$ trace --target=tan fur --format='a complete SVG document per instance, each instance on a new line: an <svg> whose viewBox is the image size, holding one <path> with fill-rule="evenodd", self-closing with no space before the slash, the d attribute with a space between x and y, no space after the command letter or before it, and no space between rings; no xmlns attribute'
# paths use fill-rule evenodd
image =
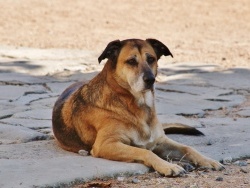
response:
<svg viewBox="0 0 250 188"><path fill-rule="evenodd" d="M99 59L99 61L108 58L103 70L93 79L88 84L78 83L71 86L60 96L55 105L53 112L53 129L55 136L62 147L67 150L75 152L82 150L90 151L92 156L118 161L135 162L140 162L155 169L160 173L166 176L174 176L182 174L184 172L183 168L175 164L172 164L159 157L167 156L177 158L184 158L199 166L211 168L218 170L222 168L221 164L202 155L192 148L178 143L171 140L165 135L161 124L157 119L154 102L154 91L153 80L157 73L157 61L161 55L172 55L165 45L154 39L141 40L135 39L121 41L114 41L109 44Z"/></svg>

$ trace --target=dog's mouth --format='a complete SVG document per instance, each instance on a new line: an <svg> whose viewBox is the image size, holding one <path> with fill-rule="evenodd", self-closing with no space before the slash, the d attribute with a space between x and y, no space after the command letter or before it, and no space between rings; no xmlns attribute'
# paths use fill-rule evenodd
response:
<svg viewBox="0 0 250 188"><path fill-rule="evenodd" d="M151 90L154 88L154 84L150 84L149 86L149 84L145 84L145 89L142 91L145 92Z"/></svg>

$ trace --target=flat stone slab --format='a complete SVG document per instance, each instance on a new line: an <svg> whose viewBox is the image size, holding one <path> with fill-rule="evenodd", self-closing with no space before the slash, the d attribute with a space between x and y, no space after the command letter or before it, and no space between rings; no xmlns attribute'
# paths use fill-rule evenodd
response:
<svg viewBox="0 0 250 188"><path fill-rule="evenodd" d="M0 155L1 156L0 161L0 176L1 178L0 187L37 187L59 187L72 184L79 182L84 182L96 178L135 175L146 173L149 169L142 164L111 161L103 159L94 158L90 156L82 156L60 149L54 141L38 141L34 143L3 145L1 146Z"/></svg>
<svg viewBox="0 0 250 188"><path fill-rule="evenodd" d="M31 119L48 120L51 120L52 113L52 109L49 109L41 108L39 109L32 109L22 112L15 113L13 116L15 118L21 118L26 119L24 118Z"/></svg>
<svg viewBox="0 0 250 188"><path fill-rule="evenodd" d="M64 156L66 157L61 157L49 159L36 160L24 159L20 160L16 159L16 160L1 159L1 169L5 169L3 173L1 170L0 175L2 180L0 184L1 187L24 187L22 188L31 187L61 187L66 185L69 186L73 184L94 179L95 178L112 177L134 175L142 174L148 172L148 169L144 165L131 163L124 163L112 161L101 159L96 159L92 157L70 156Z"/></svg>
<svg viewBox="0 0 250 188"><path fill-rule="evenodd" d="M69 186L77 182L84 182L94 178L122 176L145 173L150 169L141 164L117 162L80 155L62 150L54 140L51 125L52 108L57 98L66 87L77 81L88 81L100 71L103 66L97 63L97 53L80 50L51 49L45 50L24 48L0 47L0 169L0 187L52 187ZM181 123L196 127L206 135L201 137L177 135L169 135L172 139L191 146L214 159L221 160L228 157L235 159L243 157L250 157L250 120L250 109L249 105L250 88L249 84L250 76L250 69L238 69L222 70L219 66L205 64L200 62L188 62L167 64L163 58L159 63L159 72L156 85L156 107L160 121L166 123Z"/></svg>
<svg viewBox="0 0 250 188"><path fill-rule="evenodd" d="M15 144L28 142L40 140L44 140L49 139L49 136L45 134L40 133L31 129L21 126L16 126L10 125L0 124L0 144ZM1 159L1 155L0 157Z"/></svg>
<svg viewBox="0 0 250 188"><path fill-rule="evenodd" d="M11 125L16 126L21 126L35 130L42 129L50 128L51 130L52 124L51 119L40 119L21 118L17 118L11 117L13 118L6 118L1 120L2 123ZM40 116L38 117L40 118Z"/></svg>
<svg viewBox="0 0 250 188"><path fill-rule="evenodd" d="M205 118L200 120L200 123L206 126L198 129L203 132L206 136L195 137L191 136L175 135L168 135L173 139L184 144L191 145L199 151L200 151L207 156L216 159L220 161L225 158L230 157L237 159L241 158L250 157L250 149L249 145L250 141L250 127L248 118L239 118L236 120L227 117L221 118Z"/></svg>

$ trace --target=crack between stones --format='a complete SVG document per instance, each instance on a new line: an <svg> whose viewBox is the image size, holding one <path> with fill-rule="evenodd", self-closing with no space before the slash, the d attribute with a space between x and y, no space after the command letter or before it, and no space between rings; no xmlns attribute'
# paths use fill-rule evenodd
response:
<svg viewBox="0 0 250 188"><path fill-rule="evenodd" d="M52 89L45 83L41 85L47 90L51 92L52 92Z"/></svg>
<svg viewBox="0 0 250 188"><path fill-rule="evenodd" d="M47 94L47 92L45 91L33 91L35 92L31 91L27 91L29 92L26 92L21 96L14 100L9 100L9 102L17 102L21 97L34 94ZM54 95L56 96L50 95L46 97L41 97L30 101L26 104L24 105L27 106L31 105L32 102L38 101L43 99L54 98L52 97L57 97L60 95Z"/></svg>
<svg viewBox="0 0 250 188"><path fill-rule="evenodd" d="M54 96L50 96L36 99L32 100L27 104L25 105L27 106L31 105L31 103L35 102L40 100L47 99L55 97L56 97L60 96L58 95Z"/></svg>
<svg viewBox="0 0 250 188"><path fill-rule="evenodd" d="M244 95L250 95L250 90L248 89L242 89L228 88L220 87L215 85L204 83L206 84L183 84L186 86L204 87L212 87L224 90L232 90L234 91L223 94L217 95L220 96L233 95L237 94ZM182 83L181 85L183 85Z"/></svg>
<svg viewBox="0 0 250 188"><path fill-rule="evenodd" d="M1 115L0 120L9 118L13 116L15 114L9 114L7 115L2 116Z"/></svg>
<svg viewBox="0 0 250 188"><path fill-rule="evenodd" d="M33 94L44 94L48 92L42 91L26 91L28 92L24 92L23 96L25 96Z"/></svg>
<svg viewBox="0 0 250 188"><path fill-rule="evenodd" d="M4 81L0 81L0 85L7 85L20 86L30 85L34 85L35 84L30 84L16 81L15 83L15 81L9 82Z"/></svg>
<svg viewBox="0 0 250 188"><path fill-rule="evenodd" d="M0 121L1 124L10 125L14 126L16 125L11 123Z"/></svg>
<svg viewBox="0 0 250 188"><path fill-rule="evenodd" d="M177 113L176 115L185 117L186 118L203 118L204 114L202 113L189 114L187 113Z"/></svg>
<svg viewBox="0 0 250 188"><path fill-rule="evenodd" d="M175 90L168 89L158 88L158 87L155 89L161 91L166 92L170 92L179 93L183 93L197 96L197 94L186 92Z"/></svg>
<svg viewBox="0 0 250 188"><path fill-rule="evenodd" d="M49 127L29 127L29 129L36 130L50 129L52 128L48 126Z"/></svg>
<svg viewBox="0 0 250 188"><path fill-rule="evenodd" d="M216 102L230 102L230 100L220 99L204 99L206 100Z"/></svg>
<svg viewBox="0 0 250 188"><path fill-rule="evenodd" d="M49 90L51 90L50 87L48 87L47 83L41 82L33 83L28 83L17 81L0 81L0 85L6 85L21 86L28 86L37 85L41 85ZM68 80L66 81L49 81L48 83L65 83L72 82L76 82L79 80Z"/></svg>
<svg viewBox="0 0 250 188"><path fill-rule="evenodd" d="M42 119L38 118L24 117L16 117L19 119L25 119L38 120L50 120L51 121L53 119Z"/></svg>

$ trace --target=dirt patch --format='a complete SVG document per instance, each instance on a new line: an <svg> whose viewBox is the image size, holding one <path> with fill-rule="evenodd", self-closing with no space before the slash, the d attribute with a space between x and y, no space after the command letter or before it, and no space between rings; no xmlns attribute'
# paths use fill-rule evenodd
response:
<svg viewBox="0 0 250 188"><path fill-rule="evenodd" d="M249 0L234 1L214 1L216 0L202 1L197 0L191 1L185 1L181 0L171 1L163 1L159 0L151 1L145 1L141 0L133 1L120 0L122 1L109 0L103 1L99 0L93 1L89 0L81 1L53 0L55 1L23 0L18 1L12 0L0 1L1 12L0 17L0 44L5 45L20 46L42 48L72 48L93 50L99 53L106 47L107 43L115 39L138 38L157 38L166 44L170 49L174 55L174 59L169 59L170 62L202 61L211 64L217 64L226 68L237 67L241 66L250 67L250 40L249 36L250 26L250 4Z"/></svg>
<svg viewBox="0 0 250 188"><path fill-rule="evenodd" d="M206 171L208 170L198 171L196 170L187 174L184 177L170 178L163 177L156 172L149 173L145 175L141 175L130 177L123 177L119 176L114 179L97 179L87 183L75 186L74 188L100 187L125 188L138 188L145 187L170 188L209 188L214 187L218 188L231 187L238 187L245 188L250 187L249 167L244 167L246 166L241 167L234 164L229 164L231 165L226 165L226 169L222 172Z"/></svg>

